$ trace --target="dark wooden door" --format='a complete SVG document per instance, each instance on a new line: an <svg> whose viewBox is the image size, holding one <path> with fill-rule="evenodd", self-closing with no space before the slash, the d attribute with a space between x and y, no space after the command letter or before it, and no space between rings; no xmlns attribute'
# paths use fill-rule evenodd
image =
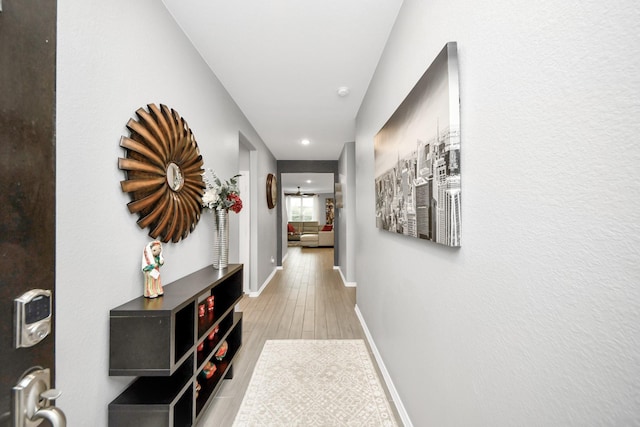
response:
<svg viewBox="0 0 640 427"><path fill-rule="evenodd" d="M25 371L34 366L54 369L54 334L52 333L41 342L30 348L14 349L14 299L31 289L52 290L55 308L55 73L56 47L56 0L0 0L1 7L0 18L0 426L6 425L11 399L11 390Z"/></svg>

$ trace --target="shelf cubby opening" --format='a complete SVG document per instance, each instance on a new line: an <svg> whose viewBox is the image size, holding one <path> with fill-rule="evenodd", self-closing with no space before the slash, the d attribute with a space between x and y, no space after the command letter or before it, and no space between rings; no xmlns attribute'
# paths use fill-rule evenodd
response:
<svg viewBox="0 0 640 427"><path fill-rule="evenodd" d="M212 340L208 339L209 335L216 329L212 327L206 337L198 342L203 344L203 349L197 352L197 366L201 369L204 363L219 345L224 337L227 335L233 324L232 316L225 316L218 325L218 330L215 334Z"/></svg>
<svg viewBox="0 0 640 427"><path fill-rule="evenodd" d="M221 381L226 373L229 366L229 361L223 361L215 364L216 366L216 371L212 377L208 379L204 379L199 373L198 378L201 388L200 392L196 401L196 417L198 416L210 399L209 399L218 389L222 385Z"/></svg>
<svg viewBox="0 0 640 427"><path fill-rule="evenodd" d="M177 397L192 378L194 367L194 357L189 357L176 371L172 376L158 377L140 377L133 382L128 388L113 401L112 404L119 405L150 405L155 404L170 405L175 402Z"/></svg>
<svg viewBox="0 0 640 427"><path fill-rule="evenodd" d="M173 427L189 427L193 425L193 401L194 395L193 390L193 386L191 383L190 386L179 400L174 407L174 420Z"/></svg>
<svg viewBox="0 0 640 427"><path fill-rule="evenodd" d="M196 401L196 418L209 402L209 397L217 392L222 383L222 379L227 378L231 368L231 362L234 358L241 345L242 325L241 320L242 316L241 313L234 313L234 325L226 337L221 337L226 340L229 347L227 352L223 359L218 361L213 354L208 360L216 366L216 370L213 376L207 380L202 377L202 368L198 374L198 381L200 382L201 388L199 395Z"/></svg>
<svg viewBox="0 0 640 427"><path fill-rule="evenodd" d="M188 304L182 309L177 312L175 316L175 360L177 361L185 355L191 348L194 342L194 322L193 322L195 310L195 306L193 302Z"/></svg>
<svg viewBox="0 0 640 427"><path fill-rule="evenodd" d="M242 283L237 281L237 276L241 279L243 278L237 273L231 277L233 285L221 287L217 286L211 289L210 294L205 295L205 297L198 297L204 301L198 303L204 305L204 316L198 316L198 342L204 336L209 334L212 329L216 326L220 319L226 316L229 312L234 310L235 306L242 297ZM210 295L214 296L214 306L213 310L208 310L206 302L206 297Z"/></svg>

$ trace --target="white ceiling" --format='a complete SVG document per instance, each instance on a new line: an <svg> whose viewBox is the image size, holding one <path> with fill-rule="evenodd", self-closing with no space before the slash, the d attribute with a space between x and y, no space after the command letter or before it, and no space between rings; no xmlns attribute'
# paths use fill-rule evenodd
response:
<svg viewBox="0 0 640 427"><path fill-rule="evenodd" d="M277 160L337 160L345 143L355 140L355 118L403 0L162 0L167 8L238 105ZM349 87L350 95L341 98L336 91L343 86ZM301 146L300 141L306 137L312 142L307 146Z"/></svg>
<svg viewBox="0 0 640 427"><path fill-rule="evenodd" d="M334 193L334 177L333 173L283 173L281 176L281 186L284 193L294 193L298 191L299 186L302 193Z"/></svg>

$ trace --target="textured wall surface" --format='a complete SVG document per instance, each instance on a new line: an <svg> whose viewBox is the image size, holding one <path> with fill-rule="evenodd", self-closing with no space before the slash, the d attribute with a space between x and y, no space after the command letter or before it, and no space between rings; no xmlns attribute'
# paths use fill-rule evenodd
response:
<svg viewBox="0 0 640 427"><path fill-rule="evenodd" d="M640 11L633 1L534 2L530 3L499 0L487 6L467 0L405 1L358 117L356 145L357 183L357 302L411 419L415 426L612 425L640 425L640 264L640 147L637 142L640 131L640 53L637 27ZM374 207L373 138L447 41L458 41L460 77L462 157L462 248L457 250L375 229Z"/></svg>
<svg viewBox="0 0 640 427"><path fill-rule="evenodd" d="M264 182L267 172L276 171L275 160L231 98L175 23L161 2L155 0L102 2L93 0L82 2L58 0L57 114L57 209L56 242L57 322L56 361L59 387L64 393L57 403L65 410L71 426L107 426L107 404L130 382L131 378L108 377L109 333L109 310L142 294L140 262L143 247L151 239L136 224L137 216L129 213L126 207L129 197L119 189L124 175L117 167L117 159L124 154L119 145L120 136L128 134L125 125L137 109L149 103L165 103L186 119L196 138L207 169L211 167L224 179L238 172L238 144L240 131L258 152L255 200L253 213L262 231L257 245L258 283L264 281L273 268L269 259L276 254L275 217L266 207ZM165 265L160 271L165 284L211 264L213 216L205 214L192 234L178 244L164 244ZM230 262L237 262L238 248L232 236L230 248ZM237 215L230 216L230 236L238 235Z"/></svg>

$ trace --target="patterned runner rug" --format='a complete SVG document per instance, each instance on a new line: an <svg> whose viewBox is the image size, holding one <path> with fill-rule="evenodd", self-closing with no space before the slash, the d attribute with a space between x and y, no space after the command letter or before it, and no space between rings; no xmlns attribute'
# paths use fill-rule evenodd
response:
<svg viewBox="0 0 640 427"><path fill-rule="evenodd" d="M234 423L236 427L255 426L397 426L390 407L363 340L267 340L256 366L248 388Z"/></svg>

